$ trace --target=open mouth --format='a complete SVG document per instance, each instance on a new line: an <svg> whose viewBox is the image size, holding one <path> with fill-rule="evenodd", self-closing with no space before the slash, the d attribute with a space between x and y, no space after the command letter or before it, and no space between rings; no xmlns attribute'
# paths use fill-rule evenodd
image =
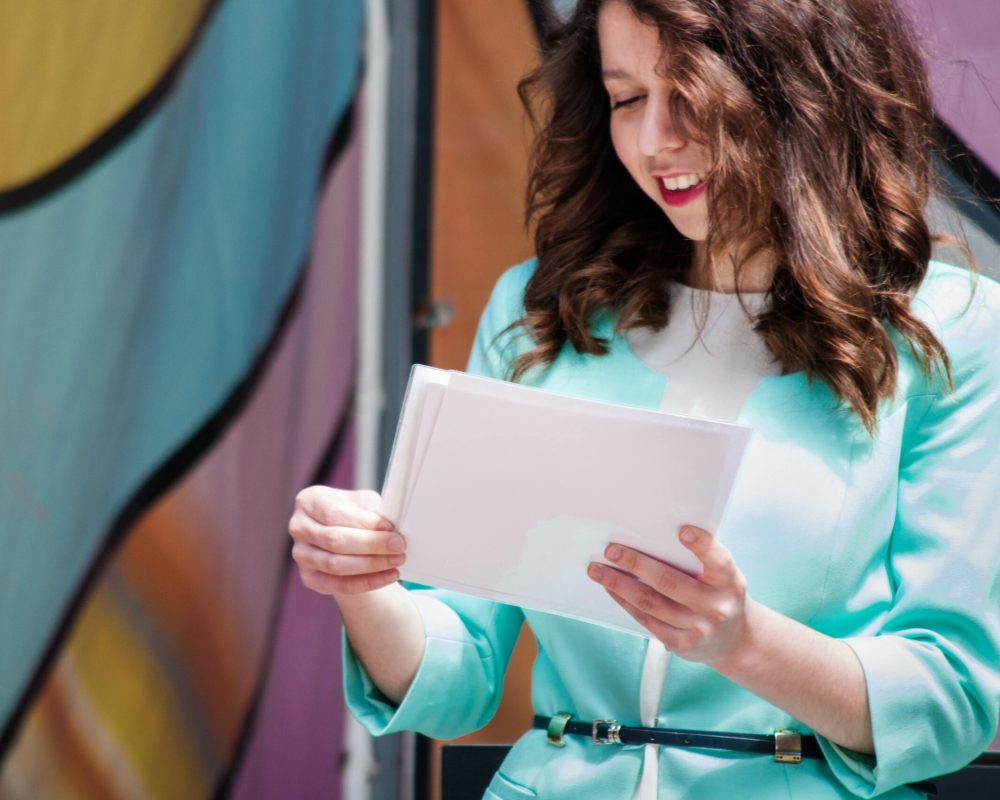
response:
<svg viewBox="0 0 1000 800"><path fill-rule="evenodd" d="M690 175L674 176L667 178L657 178L657 184L664 201L670 206L682 206L692 202L703 193L707 184L707 178L699 173Z"/></svg>

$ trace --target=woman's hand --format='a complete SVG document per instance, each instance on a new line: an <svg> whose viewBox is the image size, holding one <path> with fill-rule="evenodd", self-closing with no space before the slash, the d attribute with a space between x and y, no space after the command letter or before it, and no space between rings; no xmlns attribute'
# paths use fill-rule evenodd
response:
<svg viewBox="0 0 1000 800"><path fill-rule="evenodd" d="M348 595L374 591L399 580L398 568L405 560L405 542L402 536L394 532L392 524L382 516L381 495L372 491L349 491L314 485L303 490L296 496L295 509L289 524L289 532L294 541L292 552L304 586L322 594Z"/></svg>
<svg viewBox="0 0 1000 800"><path fill-rule="evenodd" d="M616 602L672 652L686 659L716 666L739 651L748 633L748 600L745 578L736 566L728 550L705 531L686 525L680 532L680 542L694 553L703 565L702 573L695 577L631 548L618 544L610 544L605 551L605 556L616 568L594 563L588 568L589 576L602 585Z"/></svg>
<svg viewBox="0 0 1000 800"><path fill-rule="evenodd" d="M634 618L672 652L688 660L701 662L797 719L816 732L845 747L863 753L873 753L872 728L864 672L854 652L844 641L832 638L750 599L747 595L746 582L727 549L704 530L687 525L681 530L680 541L698 557L704 569L694 577L640 552L618 544L610 544L604 554L615 567L592 563L587 572Z"/></svg>
<svg viewBox="0 0 1000 800"><path fill-rule="evenodd" d="M390 701L398 704L405 695L422 660L425 642L422 620L412 599L398 581L398 567L405 560L405 540L382 515L382 498L374 491L349 491L313 485L297 495L288 531L294 540L292 553L304 585L319 593L332 595L337 602L350 644L373 681Z"/></svg>

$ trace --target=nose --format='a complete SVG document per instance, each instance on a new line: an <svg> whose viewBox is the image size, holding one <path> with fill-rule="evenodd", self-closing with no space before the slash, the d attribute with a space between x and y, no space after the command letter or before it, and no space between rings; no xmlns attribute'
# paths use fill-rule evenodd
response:
<svg viewBox="0 0 1000 800"><path fill-rule="evenodd" d="M673 123L667 98L650 98L650 102L645 103L642 109L643 113L638 132L638 146L640 151L644 156L653 157L665 149L679 149L684 146L685 140L679 133Z"/></svg>

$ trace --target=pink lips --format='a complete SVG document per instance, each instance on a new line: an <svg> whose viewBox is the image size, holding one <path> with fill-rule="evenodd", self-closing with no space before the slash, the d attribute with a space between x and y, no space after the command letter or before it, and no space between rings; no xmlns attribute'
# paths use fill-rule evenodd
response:
<svg viewBox="0 0 1000 800"><path fill-rule="evenodd" d="M661 195L666 203L671 206L683 206L692 202L700 196L704 191L707 184L707 180L686 189L673 191L666 188L661 180L657 180L657 184L660 190Z"/></svg>

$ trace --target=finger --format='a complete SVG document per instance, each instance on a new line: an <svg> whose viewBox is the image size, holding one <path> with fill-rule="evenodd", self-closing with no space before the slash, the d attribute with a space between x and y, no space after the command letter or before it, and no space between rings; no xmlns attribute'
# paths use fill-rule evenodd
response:
<svg viewBox="0 0 1000 800"><path fill-rule="evenodd" d="M381 499L375 492L353 492L322 486L312 486L299 492L296 498L296 508L302 510L310 517L322 525L335 526L335 525L372 530L393 530L392 524L381 515Z"/></svg>
<svg viewBox="0 0 1000 800"><path fill-rule="evenodd" d="M354 490L349 493L356 504L362 508L375 513L381 517L384 517L384 509L381 495L377 492L370 490Z"/></svg>
<svg viewBox="0 0 1000 800"><path fill-rule="evenodd" d="M628 571L653 588L659 593L676 601L685 606L693 606L703 601L705 587L695 578L657 559L632 548L618 544L610 544L605 551L605 557L617 567Z"/></svg>
<svg viewBox="0 0 1000 800"><path fill-rule="evenodd" d="M400 554L405 552L405 541L401 534L366 530L340 526L322 526L304 514L293 517L289 532L296 541L304 541L330 553L349 555L383 555Z"/></svg>
<svg viewBox="0 0 1000 800"><path fill-rule="evenodd" d="M333 576L309 570L300 570L300 579L307 588L322 594L358 594L382 588L393 583L399 579L398 571L393 569L381 572L357 576Z"/></svg>
<svg viewBox="0 0 1000 800"><path fill-rule="evenodd" d="M668 650L676 650L683 639L683 631L654 617L632 604L622 596L609 592L613 600L617 603L641 625L663 643Z"/></svg>
<svg viewBox="0 0 1000 800"><path fill-rule="evenodd" d="M589 576L598 582L611 594L623 598L636 608L648 615L674 627L685 628L695 624L694 614L691 610L672 599L661 594L651 587L629 574L600 564L592 563L588 569Z"/></svg>
<svg viewBox="0 0 1000 800"><path fill-rule="evenodd" d="M296 542L292 550L292 556L300 568L331 575L345 576L366 574L387 570L401 565L406 560L402 554L386 555L345 555L328 552L306 542Z"/></svg>
<svg viewBox="0 0 1000 800"><path fill-rule="evenodd" d="M730 585L734 580L738 573L735 563L728 549L713 536L704 530L693 526L685 526L680 529L679 538L681 543L691 551L703 564L703 572L697 577L701 582L714 586Z"/></svg>

